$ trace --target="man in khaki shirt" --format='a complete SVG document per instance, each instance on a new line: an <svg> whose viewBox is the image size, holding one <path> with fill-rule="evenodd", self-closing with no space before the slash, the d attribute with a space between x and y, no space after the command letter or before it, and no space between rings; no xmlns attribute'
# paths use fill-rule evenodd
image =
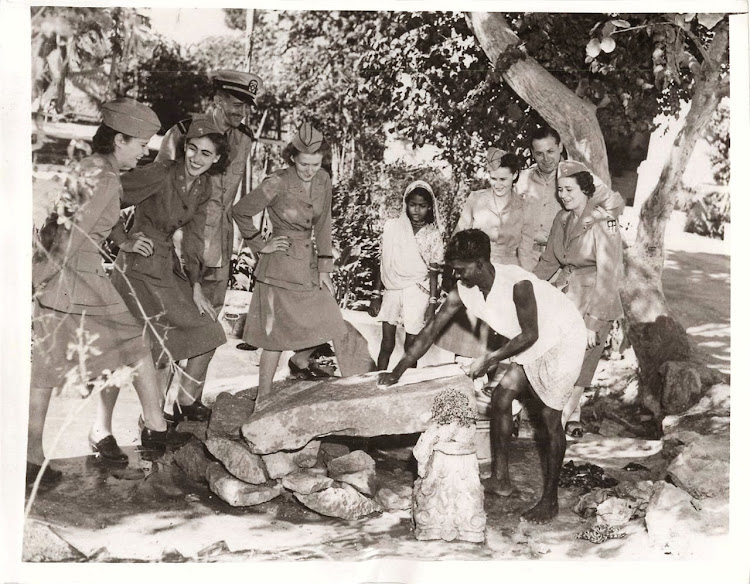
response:
<svg viewBox="0 0 750 584"><path fill-rule="evenodd" d="M531 148L535 163L529 168L521 171L516 188L524 200L524 218L518 254L521 267L532 272L546 246L553 220L562 207L557 197L557 184L556 177L557 169L563 153L563 145L557 131L547 125L535 130L531 137ZM621 196L607 187L599 178L594 175L596 189L591 201L596 205L596 213L614 218L618 217L623 211L625 204Z"/></svg>

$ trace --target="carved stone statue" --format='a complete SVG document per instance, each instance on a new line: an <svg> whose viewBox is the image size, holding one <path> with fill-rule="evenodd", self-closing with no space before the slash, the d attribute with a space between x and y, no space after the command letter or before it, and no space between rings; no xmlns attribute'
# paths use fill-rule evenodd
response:
<svg viewBox="0 0 750 584"><path fill-rule="evenodd" d="M473 413L469 411L469 403L466 396L455 390L446 390L435 399L430 426L420 437L413 451L418 464L419 478L415 481L412 510L415 535L418 540L430 540L441 539L447 541L460 540L474 542L483 542L485 538L486 515L484 509L484 492L480 480L474 437L476 432Z"/></svg>

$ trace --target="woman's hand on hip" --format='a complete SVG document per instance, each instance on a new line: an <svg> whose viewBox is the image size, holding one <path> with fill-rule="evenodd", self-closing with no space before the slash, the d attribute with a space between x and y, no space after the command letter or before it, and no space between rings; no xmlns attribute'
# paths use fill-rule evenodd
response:
<svg viewBox="0 0 750 584"><path fill-rule="evenodd" d="M200 283L195 283L193 286L193 300L201 315L202 316L207 313L213 321L217 321L217 312L213 306L206 298L202 291L202 287Z"/></svg>
<svg viewBox="0 0 750 584"><path fill-rule="evenodd" d="M319 272L319 286L322 290L323 287L327 288L332 295L335 296L335 291L333 283L331 279L330 273L324 272Z"/></svg>
<svg viewBox="0 0 750 584"><path fill-rule="evenodd" d="M141 232L135 232L137 233L130 234L128 238L120 247L123 251L131 253L136 253L145 257L150 257L153 253L153 241Z"/></svg>
<svg viewBox="0 0 750 584"><path fill-rule="evenodd" d="M587 329L587 348L592 348L596 346L598 341L597 340L597 332Z"/></svg>
<svg viewBox="0 0 750 584"><path fill-rule="evenodd" d="M261 254L273 253L279 251L284 252L288 250L291 245L289 238L285 236L280 236L276 237L272 237L266 244L259 252Z"/></svg>

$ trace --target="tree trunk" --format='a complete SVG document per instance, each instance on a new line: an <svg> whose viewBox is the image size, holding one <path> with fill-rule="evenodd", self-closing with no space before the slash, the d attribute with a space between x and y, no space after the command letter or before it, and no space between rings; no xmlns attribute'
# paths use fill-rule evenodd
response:
<svg viewBox="0 0 750 584"><path fill-rule="evenodd" d="M626 317L630 323L654 322L657 317L668 313L661 282L664 259L664 239L666 223L674 208L684 172L698 140L704 132L721 99L722 77L720 63L726 62L728 43L728 27L720 24L709 49L710 61L704 62L700 73L696 80L690 107L683 127L676 138L656 186L641 208L637 235L634 245L627 249L625 255L625 281L621 296L625 305Z"/></svg>
<svg viewBox="0 0 750 584"><path fill-rule="evenodd" d="M703 132L717 106L725 85L722 79L721 63L727 63L728 25L726 21L714 28L715 35L694 87L691 105L684 127L677 137L656 187L642 207L636 241L625 253L625 276L621 292L630 339L639 363L639 392L642 403L660 417L670 411L665 383L668 374L681 382L689 378L699 385L718 382L717 376L700 365L686 375L666 363L693 361L695 356L684 328L669 317L661 283L664 255L664 238L666 223L674 207L683 174L696 143ZM559 132L572 157L586 164L604 180L610 182L605 145L593 106L582 100L531 58L527 57L513 64L502 76L514 91ZM469 13L467 21L489 59L494 63L505 50L518 44L519 40L499 13ZM675 399L683 409L687 400ZM694 391L689 400L695 400L695 388L686 388Z"/></svg>
<svg viewBox="0 0 750 584"><path fill-rule="evenodd" d="M700 394L702 386L723 381L720 375L695 362L699 359L684 329L670 316L662 285L662 273L664 262L664 239L666 224L674 208L684 172L698 140L704 132L717 107L727 81L722 79L721 63L727 63L728 25L723 23L715 29L715 35L708 51L709 58L703 62L701 70L695 81L691 103L684 125L675 140L656 186L641 208L637 235L634 244L625 250L624 260L625 268L621 296L628 325L628 335L639 363L639 396L642 404L659 416L679 412L693 400L686 399L685 394ZM679 393L669 386L667 378L675 368L673 362L692 362L695 375L675 377L675 383L681 386L682 395L669 396Z"/></svg>
<svg viewBox="0 0 750 584"><path fill-rule="evenodd" d="M559 132L563 142L572 158L585 164L607 184L611 185L605 143L596 115L596 106L580 98L539 64L535 59L528 57L514 63L507 71L503 72L503 78L519 97L534 108L548 124ZM520 44L520 39L510 28L504 16L499 13L472 12L467 14L467 22L490 61L494 64L506 50Z"/></svg>

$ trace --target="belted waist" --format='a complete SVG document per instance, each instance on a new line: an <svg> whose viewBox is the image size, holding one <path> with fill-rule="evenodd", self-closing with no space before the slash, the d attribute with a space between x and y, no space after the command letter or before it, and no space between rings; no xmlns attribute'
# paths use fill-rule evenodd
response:
<svg viewBox="0 0 750 584"><path fill-rule="evenodd" d="M536 240L533 244L532 248L537 251L541 251L542 252L546 250L547 244L546 242L536 242Z"/></svg>
<svg viewBox="0 0 750 584"><path fill-rule="evenodd" d="M173 247L173 234L166 234L162 231L134 225L130 232L130 234L140 232L152 241L154 246L154 254L157 255L163 256L171 254Z"/></svg>
<svg viewBox="0 0 750 584"><path fill-rule="evenodd" d="M273 233L274 235L281 236L289 237L291 239L311 239L312 234L312 230L294 230L280 229L274 228Z"/></svg>
<svg viewBox="0 0 750 584"><path fill-rule="evenodd" d="M562 273L570 275L575 274L585 275L596 274L597 270L597 265L587 266L579 266L567 265L562 268Z"/></svg>
<svg viewBox="0 0 750 584"><path fill-rule="evenodd" d="M562 268L561 272L556 281L556 285L560 290L565 291L569 285L573 276L596 276L597 270L596 265L588 266L579 266L567 265Z"/></svg>

